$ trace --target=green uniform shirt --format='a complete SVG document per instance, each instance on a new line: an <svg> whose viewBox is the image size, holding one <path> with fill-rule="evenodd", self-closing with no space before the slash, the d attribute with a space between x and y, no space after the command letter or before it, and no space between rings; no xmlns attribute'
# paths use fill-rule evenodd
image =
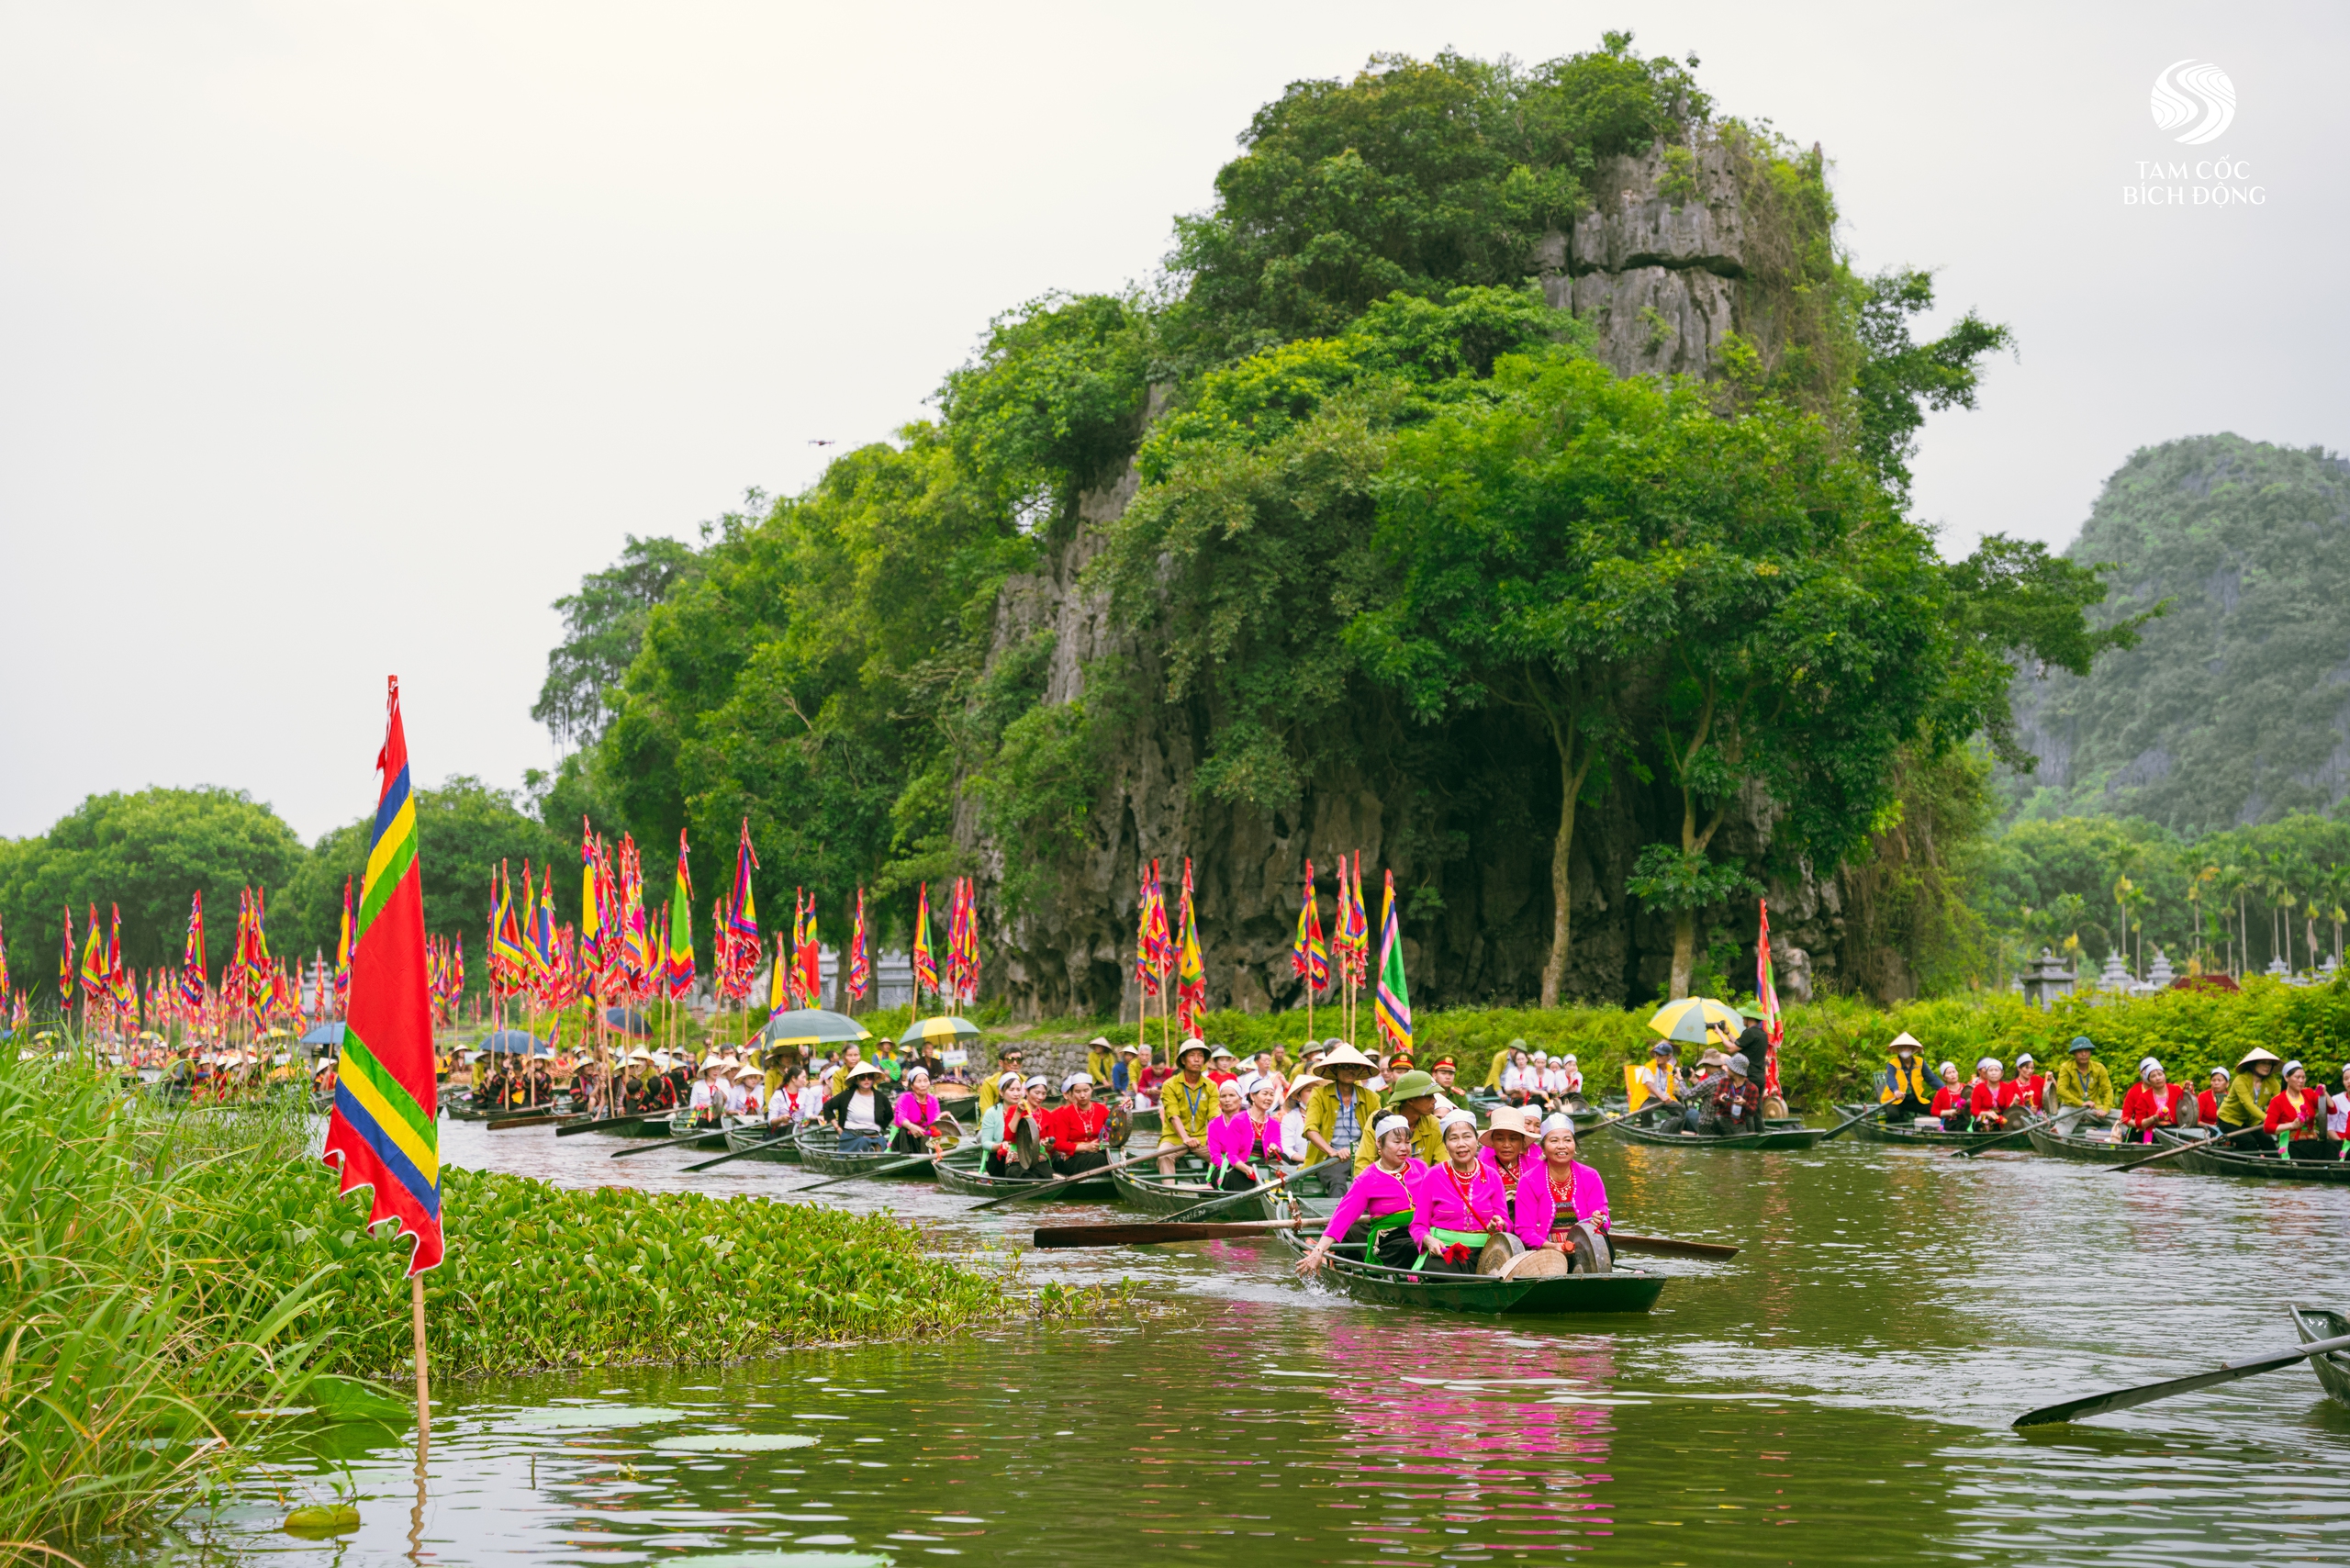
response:
<svg viewBox="0 0 2350 1568"><path fill-rule="evenodd" d="M2117 1103L2109 1072L2102 1064L2092 1059L2085 1070L2070 1058L2058 1064L2054 1078L2054 1092L2059 1107L2088 1106L2101 1113L2111 1113Z"/></svg>

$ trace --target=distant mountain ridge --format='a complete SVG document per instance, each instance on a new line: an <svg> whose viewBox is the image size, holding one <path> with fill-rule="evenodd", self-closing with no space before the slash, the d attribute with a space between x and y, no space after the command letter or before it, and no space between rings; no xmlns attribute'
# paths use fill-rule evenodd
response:
<svg viewBox="0 0 2350 1568"><path fill-rule="evenodd" d="M2019 678L2014 704L2022 741L2041 760L2034 775L2003 777L2013 815L2038 819L2075 814L2137 815L2185 833L2276 820L2294 811L2331 812L2350 793L2350 462L2320 448L2286 448L2224 433L2179 439L2137 452L2109 477L2067 555L2081 563L2113 562L2112 596L2097 616L2102 625L2169 600L2168 612L2149 623L2138 648L2105 655L2087 678L2062 672Z"/></svg>

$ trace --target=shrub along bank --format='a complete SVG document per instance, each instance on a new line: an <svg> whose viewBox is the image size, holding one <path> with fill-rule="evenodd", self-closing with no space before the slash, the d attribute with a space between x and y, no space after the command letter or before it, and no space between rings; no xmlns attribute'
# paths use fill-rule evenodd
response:
<svg viewBox="0 0 2350 1568"><path fill-rule="evenodd" d="M111 1532L139 1531L201 1496L219 1473L250 1459L286 1411L397 1414L354 1379L409 1373L408 1248L366 1231L364 1194L341 1199L314 1153L317 1124L298 1101L239 1111L163 1114L80 1064L0 1060L0 1565ZM426 1277L431 1351L440 1376L624 1361L715 1362L814 1342L928 1334L1013 1314L1091 1310L1091 1293L1019 1291L1012 1279L942 1262L921 1233L894 1220L804 1205L618 1190L571 1192L523 1178L443 1169L447 1260Z"/></svg>
<svg viewBox="0 0 2350 1568"><path fill-rule="evenodd" d="M1886 1008L1857 999L1833 998L1786 1009L1781 1079L1792 1105L1813 1110L1870 1092L1868 1081L1886 1061L1890 1039L1905 1030L1923 1042L1930 1061L1953 1060L1968 1074L1978 1058L1994 1054L2009 1064L2026 1048L2045 1067L2063 1058L2069 1041L2086 1034L2119 1085L2133 1080L2141 1058L2155 1057L2176 1083L2198 1080L2214 1065L2231 1067L2255 1044L2310 1064L2311 1078L2335 1083L2350 1052L2350 983L2299 987L2254 977L2237 995L2214 990L2166 991L2148 999L2099 1002L2075 997L2044 1011L2012 994L1948 996ZM1423 1066L1438 1054L1452 1053L1465 1082L1483 1081L1494 1054L1520 1038L1531 1048L1574 1052L1590 1087L1620 1090L1626 1063L1642 1059L1655 1036L1646 1025L1654 1009L1524 1008L1431 1011L1416 1019L1416 1056ZM1204 1037L1246 1056L1266 1049L1293 1053L1306 1036L1304 1014L1211 1012L1203 1020ZM1316 1009L1314 1031L1324 1037L1340 1033L1337 1009ZM1123 1045L1136 1039L1136 1025L1083 1026ZM1357 1040L1368 1047L1373 1034L1368 1004L1360 1007ZM1147 1037L1156 1049L1162 1036L1154 1017Z"/></svg>

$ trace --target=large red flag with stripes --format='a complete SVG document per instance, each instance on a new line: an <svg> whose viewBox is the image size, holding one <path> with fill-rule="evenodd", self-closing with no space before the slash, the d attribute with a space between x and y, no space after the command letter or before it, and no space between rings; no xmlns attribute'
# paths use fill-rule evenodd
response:
<svg viewBox="0 0 2350 1568"><path fill-rule="evenodd" d="M377 763L382 786L354 926L349 1008L333 1109L325 1141L324 1159L341 1169L341 1191L372 1187L369 1224L394 1217L400 1234L416 1236L409 1274L437 1266L443 1249L438 1171L436 1091L417 824L396 677L389 683L387 735Z"/></svg>

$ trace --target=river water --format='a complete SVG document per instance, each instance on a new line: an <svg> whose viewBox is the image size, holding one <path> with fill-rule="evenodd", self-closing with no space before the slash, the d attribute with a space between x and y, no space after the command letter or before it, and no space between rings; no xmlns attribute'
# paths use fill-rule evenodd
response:
<svg viewBox="0 0 2350 1568"><path fill-rule="evenodd" d="M2009 1429L2014 1415L2057 1398L2164 1378L2292 1342L2287 1302L2350 1306L2350 1191L2106 1170L2017 1152L1964 1159L1842 1139L1801 1155L1628 1148L1603 1136L1587 1144L1624 1228L1741 1245L1734 1261L1637 1260L1673 1278L1647 1317L1485 1320L1365 1306L1296 1280L1276 1241L1035 1254L1024 1242L1040 1210L1058 1222L1125 1213L1093 1205L1017 1206L983 1215L923 1183L848 1183L811 1200L903 1214L974 1263L1081 1283L1132 1279L1142 1312L1116 1322L992 1325L949 1340L812 1351L751 1365L439 1383L428 1485L419 1506L412 1450L376 1428L345 1427L308 1462L252 1476L228 1507L187 1523L200 1560L367 1568L403 1562L855 1568L855 1564L1479 1562L2134 1563L2350 1562L2350 1420L2302 1366L2030 1437ZM442 1159L557 1181L781 1194L811 1179L797 1168L745 1162L689 1177L677 1152L610 1161L613 1141L444 1123ZM276 1530L287 1506L357 1492L359 1531L318 1544Z"/></svg>

